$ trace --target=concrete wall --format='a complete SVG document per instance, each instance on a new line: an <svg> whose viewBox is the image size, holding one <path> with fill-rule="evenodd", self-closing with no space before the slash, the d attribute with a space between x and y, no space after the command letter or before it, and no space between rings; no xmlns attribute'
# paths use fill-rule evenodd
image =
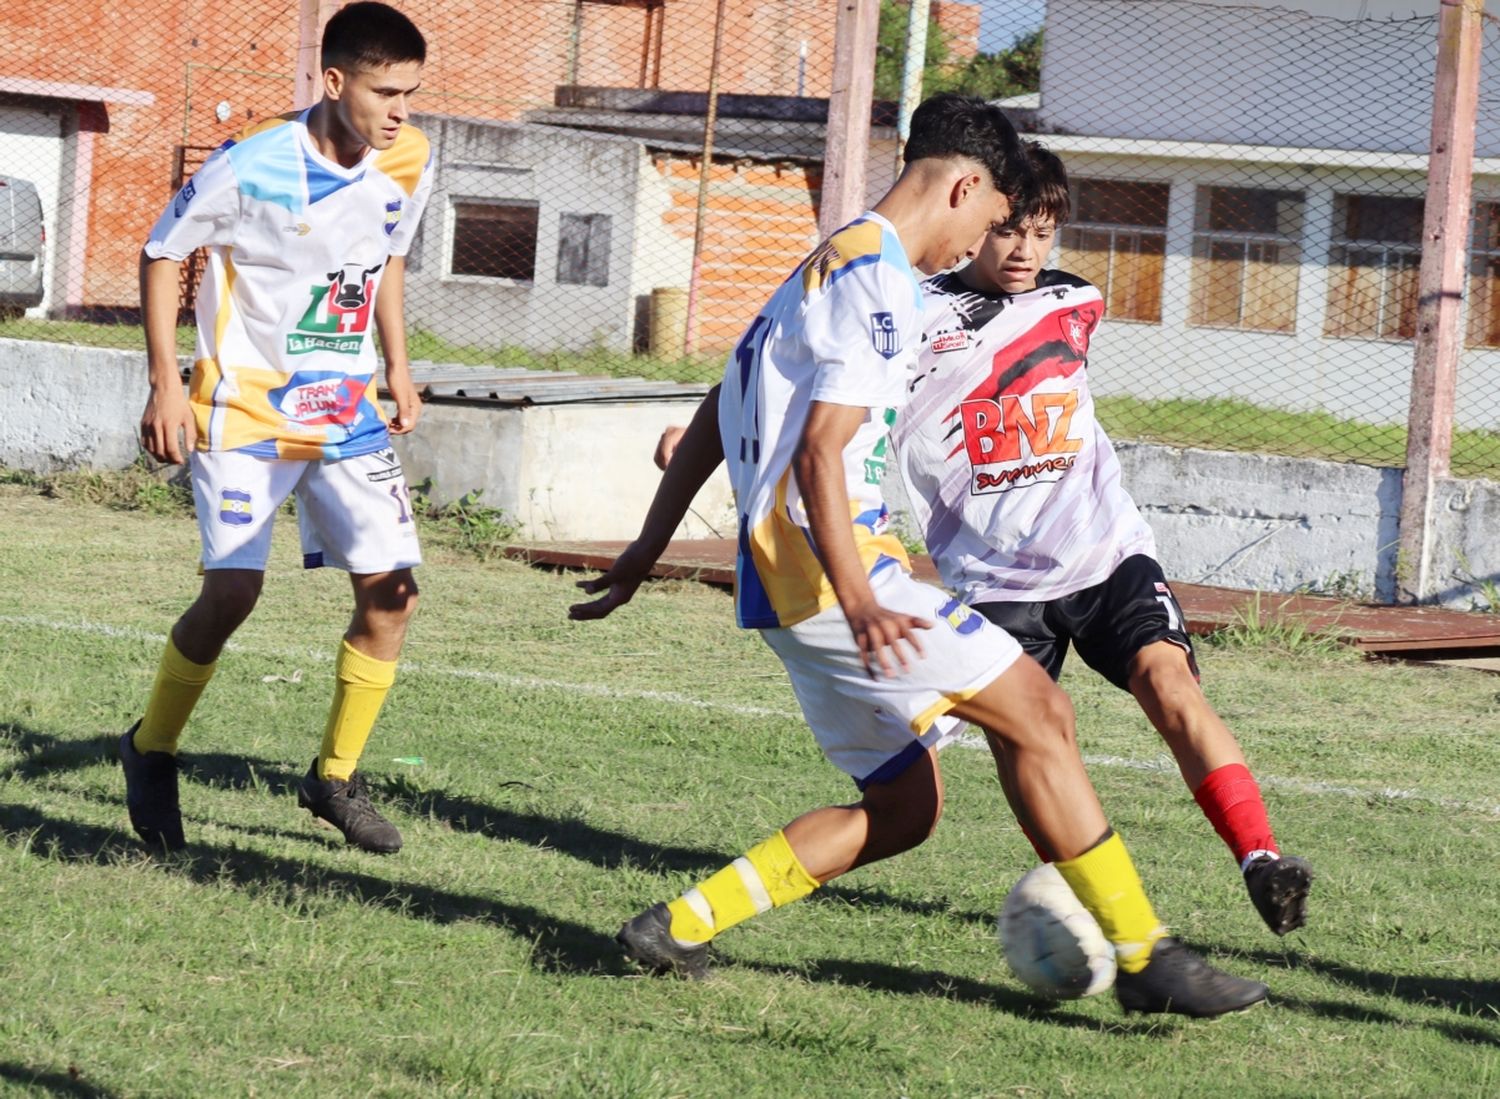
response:
<svg viewBox="0 0 1500 1099"><path fill-rule="evenodd" d="M1126 483L1155 529L1167 574L1180 580L1280 591L1307 585L1388 596L1394 591L1396 524L1400 501L1400 471L1301 459L1126 444L1119 448ZM537 406L512 410L452 404L428 404L415 435L397 442L410 482L433 478L440 502L481 487L484 502L513 514L531 539L630 539L636 533L659 476L649 460L661 427L690 417L689 402ZM0 434L0 466L38 471L72 468L124 468L136 459L135 430L147 390L144 354L0 339L0 406L8 410ZM1447 579L1443 602L1466 609L1475 600L1473 578L1500 582L1500 483L1452 479L1441 482L1436 499L1438 575ZM727 479L721 471L695 501L684 536L734 536L734 521ZM896 477L886 482L897 520L907 508Z"/></svg>

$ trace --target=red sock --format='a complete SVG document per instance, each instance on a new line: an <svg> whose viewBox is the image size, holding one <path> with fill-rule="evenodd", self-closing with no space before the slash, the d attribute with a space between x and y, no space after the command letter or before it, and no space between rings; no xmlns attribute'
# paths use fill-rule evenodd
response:
<svg viewBox="0 0 1500 1099"><path fill-rule="evenodd" d="M1279 854L1258 785L1247 768L1239 764L1230 764L1215 769L1203 781L1193 795L1205 815L1240 863L1242 870L1252 857L1264 853L1275 856Z"/></svg>

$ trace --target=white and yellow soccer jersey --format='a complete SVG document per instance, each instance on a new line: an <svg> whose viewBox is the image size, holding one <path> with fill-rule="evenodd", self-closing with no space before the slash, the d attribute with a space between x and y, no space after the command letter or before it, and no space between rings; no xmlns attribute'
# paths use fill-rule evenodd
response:
<svg viewBox="0 0 1500 1099"><path fill-rule="evenodd" d="M428 141L415 127L403 126L394 145L347 169L319 154L308 135L305 111L252 125L218 149L180 191L153 228L144 250L149 257L181 260L202 246L210 255L196 298L197 354L188 394L196 417L200 450L237 450L262 457L331 460L373 452L387 445L387 421L375 398L374 302L389 258L405 255L433 182Z"/></svg>
<svg viewBox="0 0 1500 1099"><path fill-rule="evenodd" d="M807 514L790 464L813 401L868 408L868 415L842 454L854 539L868 573L910 565L900 541L888 531L888 512L881 493L890 425L906 393L906 384L920 330L921 287L891 223L869 212L822 243L779 288L746 331L729 360L719 397L719 426L739 516L736 598L738 624L749 629L795 625L837 602L808 528Z"/></svg>
<svg viewBox="0 0 1500 1099"><path fill-rule="evenodd" d="M893 440L915 518L944 583L969 602L1056 599L1102 582L1130 555L1155 555L1154 536L1121 483L1120 463L1095 414L1086 371L1088 344L1105 311L1100 293L1086 281L1059 271L1043 271L1034 290L1017 294L977 292L951 272L925 282L924 335L910 398L896 424Z"/></svg>

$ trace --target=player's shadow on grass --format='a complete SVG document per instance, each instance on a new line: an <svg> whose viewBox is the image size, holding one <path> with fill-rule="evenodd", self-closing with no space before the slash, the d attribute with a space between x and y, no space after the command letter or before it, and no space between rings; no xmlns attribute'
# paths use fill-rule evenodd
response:
<svg viewBox="0 0 1500 1099"><path fill-rule="evenodd" d="M83 1079L81 1074L40 1070L12 1061L0 1061L0 1081L12 1081L24 1087L27 1094L46 1094L59 1096L78 1097L82 1099L111 1099L116 1093Z"/></svg>
<svg viewBox="0 0 1500 1099"><path fill-rule="evenodd" d="M818 959L803 966L740 962L737 966L772 974L906 995L934 997L989 1008L999 1012L1055 1026L1094 1031L1104 1029L1124 1033L1164 1032L1164 1025L1182 1021L1162 1016L1146 1019L1122 1016L1112 1020L1102 1020L1075 1013L1066 1003L1054 1003L1015 989L937 971L905 968L878 962L847 959Z"/></svg>
<svg viewBox="0 0 1500 1099"><path fill-rule="evenodd" d="M623 974L627 967L613 938L594 929L524 905L484 896L452 892L355 871L340 870L235 847L190 843L186 851L159 859L160 868L206 886L232 885L252 888L258 896L276 896L276 886L281 888L280 900L290 908L304 907L308 893L337 898L438 924L469 920L496 925L534 947L531 963L538 970L571 974ZM140 846L114 829L56 818L30 806L0 805L0 837L11 843L26 842L32 849L55 857L109 864L140 859Z"/></svg>
<svg viewBox="0 0 1500 1099"><path fill-rule="evenodd" d="M1439 1007L1477 1017L1500 1018L1500 980L1454 978L1415 974L1398 974L1369 970L1293 951L1282 952L1262 949L1244 951L1245 956L1263 964L1289 969L1308 969L1335 983L1379 995L1395 997L1417 1005ZM1492 1034L1488 1040L1493 1043L1496 1039Z"/></svg>
<svg viewBox="0 0 1500 1099"><path fill-rule="evenodd" d="M400 775L371 777L379 794L413 815L436 820L458 831L549 848L607 870L633 865L660 873L686 873L705 876L730 863L737 853L657 844L596 826L584 820L513 811L438 790L424 789ZM227 790L256 790L278 798L291 794L306 772L277 761L238 754L187 750L182 755L181 781ZM108 735L65 740L12 723L0 723L0 734L12 740L22 759L0 775L11 774L31 780L59 771L98 765L116 766L116 736ZM940 901L916 900L847 882L822 887L812 901L893 910L920 917L942 916L981 927L993 923L993 914L955 910ZM237 825L242 832L308 840L307 834ZM496 789L525 783L497 782Z"/></svg>

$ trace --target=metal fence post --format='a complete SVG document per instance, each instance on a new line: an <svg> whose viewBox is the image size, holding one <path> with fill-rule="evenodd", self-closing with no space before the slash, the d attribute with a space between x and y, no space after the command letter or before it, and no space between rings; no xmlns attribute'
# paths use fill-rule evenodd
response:
<svg viewBox="0 0 1500 1099"><path fill-rule="evenodd" d="M879 0L840 0L835 30L834 62L830 93L818 229L825 239L864 210L879 8Z"/></svg>
<svg viewBox="0 0 1500 1099"><path fill-rule="evenodd" d="M1461 315L1468 244L1484 0L1441 0L1427 189L1424 214L1417 317L1397 565L1397 600L1417 603L1433 591L1431 514L1434 483L1449 472L1458 356L1462 346Z"/></svg>

